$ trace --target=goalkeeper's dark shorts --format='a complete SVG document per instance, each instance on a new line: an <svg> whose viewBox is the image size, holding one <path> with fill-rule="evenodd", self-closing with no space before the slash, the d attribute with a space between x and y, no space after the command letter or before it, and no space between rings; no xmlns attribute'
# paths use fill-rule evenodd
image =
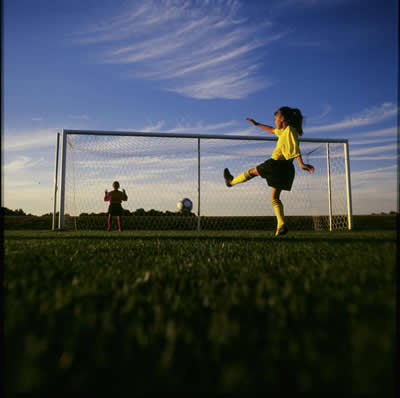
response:
<svg viewBox="0 0 400 398"><path fill-rule="evenodd" d="M295 175L295 169L293 163L293 159L287 160L275 160L271 158L256 167L259 174L262 178L266 179L268 185L275 188L283 190L289 191L291 190Z"/></svg>
<svg viewBox="0 0 400 398"><path fill-rule="evenodd" d="M109 214L112 216L121 216L122 214L122 207L120 203L111 203L109 206L108 210L108 214Z"/></svg>

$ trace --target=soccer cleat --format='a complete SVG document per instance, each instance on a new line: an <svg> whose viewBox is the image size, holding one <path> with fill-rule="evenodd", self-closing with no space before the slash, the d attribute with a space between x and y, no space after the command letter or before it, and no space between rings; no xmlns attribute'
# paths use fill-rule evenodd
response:
<svg viewBox="0 0 400 398"><path fill-rule="evenodd" d="M227 167L226 169L225 167L224 172L224 176L225 182L227 186L228 187L232 187L231 182L233 179L234 178L230 173Z"/></svg>
<svg viewBox="0 0 400 398"><path fill-rule="evenodd" d="M276 231L275 236L275 237L283 235L286 235L288 232L288 226L287 228L286 224L284 224Z"/></svg>

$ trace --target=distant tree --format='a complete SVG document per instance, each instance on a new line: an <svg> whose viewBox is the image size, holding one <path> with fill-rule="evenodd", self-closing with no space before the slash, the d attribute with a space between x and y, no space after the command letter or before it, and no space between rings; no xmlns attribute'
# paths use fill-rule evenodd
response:
<svg viewBox="0 0 400 398"><path fill-rule="evenodd" d="M26 216L25 212L21 209L18 209L14 211L4 207L2 207L1 210L3 216Z"/></svg>
<svg viewBox="0 0 400 398"><path fill-rule="evenodd" d="M144 209L142 208L138 209L136 209L136 210L133 214L136 216L142 216L146 215L146 213Z"/></svg>
<svg viewBox="0 0 400 398"><path fill-rule="evenodd" d="M153 209L152 209L146 213L150 216L161 216L165 214L161 211Z"/></svg>

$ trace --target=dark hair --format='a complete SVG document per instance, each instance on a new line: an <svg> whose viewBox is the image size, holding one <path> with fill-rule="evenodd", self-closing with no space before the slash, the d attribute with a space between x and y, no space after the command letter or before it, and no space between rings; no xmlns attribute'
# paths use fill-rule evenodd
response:
<svg viewBox="0 0 400 398"><path fill-rule="evenodd" d="M120 186L119 182L118 181L114 181L112 185L114 189L118 189Z"/></svg>
<svg viewBox="0 0 400 398"><path fill-rule="evenodd" d="M282 115L283 116L286 123L291 126L295 127L300 137L301 136L303 135L302 122L303 124L303 117L301 111L297 108L291 108L287 106L283 106L285 107L280 107L274 114L274 115L279 111Z"/></svg>

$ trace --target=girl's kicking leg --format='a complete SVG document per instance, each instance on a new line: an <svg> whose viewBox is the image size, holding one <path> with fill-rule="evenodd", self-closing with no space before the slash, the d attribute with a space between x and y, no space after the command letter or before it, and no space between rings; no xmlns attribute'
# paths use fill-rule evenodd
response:
<svg viewBox="0 0 400 398"><path fill-rule="evenodd" d="M108 219L108 231L112 230L111 229L112 222L112 218L111 214L109 214Z"/></svg>
<svg viewBox="0 0 400 398"><path fill-rule="evenodd" d="M272 199L272 203L277 219L277 230L275 234L275 236L284 235L288 233L288 229L284 221L284 212L283 205L280 199L281 189L273 188L272 189L271 197Z"/></svg>
<svg viewBox="0 0 400 398"><path fill-rule="evenodd" d="M118 226L119 232L121 232L122 231L121 226L121 220L120 216L117 216Z"/></svg>
<svg viewBox="0 0 400 398"><path fill-rule="evenodd" d="M230 187L239 183L242 183L247 181L255 177L255 176L259 176L259 174L256 168L253 168L248 170L241 174L236 177L233 177L230 173L227 167L224 171L224 178L227 186Z"/></svg>

